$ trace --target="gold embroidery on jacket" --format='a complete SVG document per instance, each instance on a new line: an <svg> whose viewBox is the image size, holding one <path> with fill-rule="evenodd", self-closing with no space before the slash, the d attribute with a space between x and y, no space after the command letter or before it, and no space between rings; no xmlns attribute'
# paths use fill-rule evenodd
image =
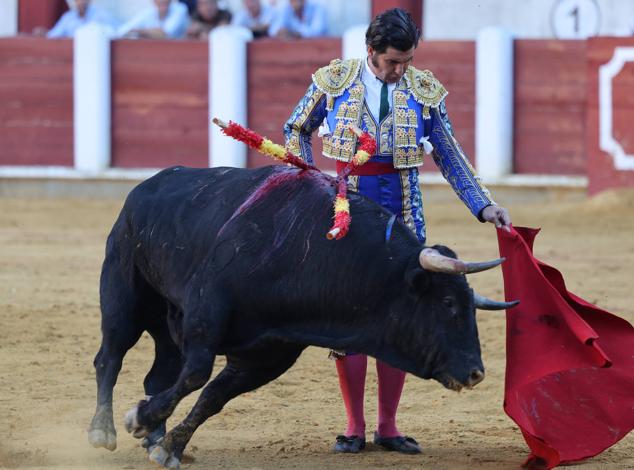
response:
<svg viewBox="0 0 634 470"><path fill-rule="evenodd" d="M358 76L350 88L347 101L340 103L335 116L335 128L331 134L323 137L324 144L323 149L324 156L347 162L351 160L354 154L356 143L356 138L349 128L350 124L360 125L364 103L365 87Z"/></svg>
<svg viewBox="0 0 634 470"><path fill-rule="evenodd" d="M312 77L314 83L322 92L334 97L341 96L345 91L354 81L359 74L360 69L363 59L350 59L348 60L334 59L329 65L321 68L314 73Z"/></svg>
<svg viewBox="0 0 634 470"><path fill-rule="evenodd" d="M312 113L315 107L323 96L322 92L316 89L315 89L308 99L300 115L292 122L290 135L285 146L286 150L297 156L301 156L300 135L304 125Z"/></svg>
<svg viewBox="0 0 634 470"><path fill-rule="evenodd" d="M401 170L399 174L402 192L402 213L403 221L409 229L416 233L416 229L415 224L412 213L411 200L411 189L409 175L409 170Z"/></svg>
<svg viewBox="0 0 634 470"><path fill-rule="evenodd" d="M362 122L365 128L370 135L376 140L378 139L377 132L377 128L376 124L369 111L365 102L363 106L362 117Z"/></svg>
<svg viewBox="0 0 634 470"><path fill-rule="evenodd" d="M410 108L408 102L411 90L407 89L409 82L405 81L401 81L397 86L393 93L394 113L394 123L393 130L394 134L393 145L393 153L394 167L400 169L413 167L421 165L423 161L424 152L419 148L416 136L419 124L416 110Z"/></svg>
<svg viewBox="0 0 634 470"><path fill-rule="evenodd" d="M418 147L396 147L394 150L394 168L401 169L410 168L422 165L424 153L422 149Z"/></svg>
<svg viewBox="0 0 634 470"><path fill-rule="evenodd" d="M461 181L462 186L465 187L471 183L475 185L489 202L495 203L491 197L491 194L487 187L482 183L481 179L477 174L457 140L448 131L444 124L440 126L441 132L436 134L440 140L441 146L448 147L453 151L447 156L452 159L454 166L459 167L461 163L467 170L466 175L467 181ZM457 182L456 176L452 176L447 179L455 189ZM440 161L443 160L438 153L437 149L433 150L433 159ZM441 119L440 113L436 110L436 119ZM441 167L440 163L438 166Z"/></svg>
<svg viewBox="0 0 634 470"><path fill-rule="evenodd" d="M431 71L427 70L422 71L410 66L405 74L405 78L412 95L416 101L425 107L437 108L448 93L442 83L436 79ZM423 119L430 119L429 110L423 110Z"/></svg>

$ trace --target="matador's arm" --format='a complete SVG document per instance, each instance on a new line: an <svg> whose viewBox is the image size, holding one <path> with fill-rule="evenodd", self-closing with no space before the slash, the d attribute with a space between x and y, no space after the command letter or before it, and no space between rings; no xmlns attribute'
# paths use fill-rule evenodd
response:
<svg viewBox="0 0 634 470"><path fill-rule="evenodd" d="M445 178L450 184L455 192L469 209L480 221L484 221L481 214L484 208L495 203L492 199L489 191L482 183L454 135L452 126L447 114L444 99L440 106L430 109L432 121L430 140L434 148L432 155L436 164Z"/></svg>
<svg viewBox="0 0 634 470"><path fill-rule="evenodd" d="M286 149L293 154L300 157L309 164L313 164L313 160L311 142L311 136L315 129L317 129L327 115L326 106L326 95L321 91L312 83L309 87L306 93L302 98L285 124L283 128L286 145Z"/></svg>

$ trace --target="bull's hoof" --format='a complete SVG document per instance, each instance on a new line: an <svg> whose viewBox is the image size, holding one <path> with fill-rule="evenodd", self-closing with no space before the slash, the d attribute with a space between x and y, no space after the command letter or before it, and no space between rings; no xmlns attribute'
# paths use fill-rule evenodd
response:
<svg viewBox="0 0 634 470"><path fill-rule="evenodd" d="M160 444L155 445L153 449L149 455L149 459L153 462L165 468L176 470L180 469L180 460L174 456L174 454L169 452Z"/></svg>
<svg viewBox="0 0 634 470"><path fill-rule="evenodd" d="M116 442L116 432L112 431L112 432L100 429L91 429L88 433L88 438L89 442L93 447L98 448L106 448L107 450L114 451L117 445Z"/></svg>
<svg viewBox="0 0 634 470"><path fill-rule="evenodd" d="M139 439L147 436L150 434L150 430L140 425L138 421L138 414L139 406L135 406L135 407L128 411L125 416L124 420L124 424L127 432L132 434L134 437Z"/></svg>
<svg viewBox="0 0 634 470"><path fill-rule="evenodd" d="M147 450L148 454L151 453L156 446L166 434L166 425L164 421L162 424L153 431L146 437L142 440L141 446Z"/></svg>

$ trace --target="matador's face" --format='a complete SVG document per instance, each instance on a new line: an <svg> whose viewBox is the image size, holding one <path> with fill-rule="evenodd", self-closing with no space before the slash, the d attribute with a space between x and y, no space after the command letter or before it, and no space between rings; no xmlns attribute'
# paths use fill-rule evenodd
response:
<svg viewBox="0 0 634 470"><path fill-rule="evenodd" d="M379 53L370 46L367 48L370 67L373 72L378 78L387 83L396 83L403 77L413 59L415 47L407 51L401 51L392 47L388 47L385 52Z"/></svg>

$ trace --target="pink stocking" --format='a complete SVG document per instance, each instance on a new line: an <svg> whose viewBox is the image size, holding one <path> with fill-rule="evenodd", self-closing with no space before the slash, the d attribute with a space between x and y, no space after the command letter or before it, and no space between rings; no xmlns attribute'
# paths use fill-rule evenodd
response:
<svg viewBox="0 0 634 470"><path fill-rule="evenodd" d="M405 379L405 372L394 368L384 362L377 360L376 364L378 379L378 427L377 431L380 437L395 437L401 435L396 426L396 414L402 391Z"/></svg>
<svg viewBox="0 0 634 470"><path fill-rule="evenodd" d="M336 361L336 365L340 384L340 388L346 411L347 419L347 428L345 434L347 437L354 436L365 437L364 398L365 381L367 365L367 356L362 354L348 355Z"/></svg>

